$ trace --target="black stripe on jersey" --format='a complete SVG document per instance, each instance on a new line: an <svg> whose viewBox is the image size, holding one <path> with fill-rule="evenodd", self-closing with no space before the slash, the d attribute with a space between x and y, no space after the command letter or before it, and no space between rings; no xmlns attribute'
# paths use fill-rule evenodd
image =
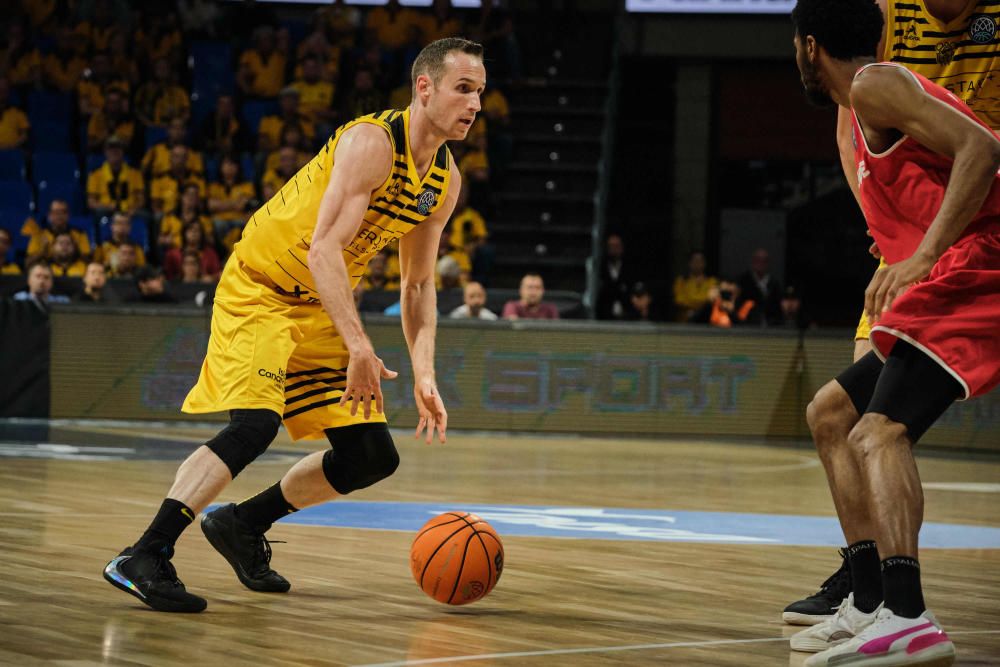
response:
<svg viewBox="0 0 1000 667"><path fill-rule="evenodd" d="M439 195L443 192L442 191L441 189L429 184L425 184L424 187L427 190L429 190Z"/></svg>
<svg viewBox="0 0 1000 667"><path fill-rule="evenodd" d="M376 205L371 205L368 209L376 212L380 214L394 219L398 214L398 213L392 211L381 207Z"/></svg>
<svg viewBox="0 0 1000 667"><path fill-rule="evenodd" d="M255 212L252 216L251 220L254 224L255 226L259 226L255 219Z"/></svg>
<svg viewBox="0 0 1000 667"><path fill-rule="evenodd" d="M444 177L441 175L434 173L429 174L429 179L433 180L444 183Z"/></svg>
<svg viewBox="0 0 1000 667"><path fill-rule="evenodd" d="M283 185L281 189L279 189L279 194L281 195L283 206L286 205L286 201L283 194L283 188L284 186Z"/></svg>
<svg viewBox="0 0 1000 667"><path fill-rule="evenodd" d="M353 252L347 248L344 248L344 251L347 252L356 258L360 258L360 255L357 254Z"/></svg>
<svg viewBox="0 0 1000 667"><path fill-rule="evenodd" d="M926 19L915 17L900 17L898 16L893 20L897 23L904 23L913 22L926 25L930 23Z"/></svg>
<svg viewBox="0 0 1000 667"><path fill-rule="evenodd" d="M408 169L408 165L405 161L397 160L394 163L395 166L401 168L405 170Z"/></svg>
<svg viewBox="0 0 1000 667"><path fill-rule="evenodd" d="M398 153L405 156L408 149L404 124L404 117L401 115L388 123Z"/></svg>
<svg viewBox="0 0 1000 667"><path fill-rule="evenodd" d="M387 119L391 114L391 111L387 110L387 111L380 112L376 115L377 120L383 121Z"/></svg>
<svg viewBox="0 0 1000 667"><path fill-rule="evenodd" d="M341 386L342 387L323 387L309 391L304 392L297 396L286 399L285 404L287 406L317 395L329 393L334 391L338 391L342 394L345 387ZM346 384L346 378L340 382Z"/></svg>
<svg viewBox="0 0 1000 667"><path fill-rule="evenodd" d="M286 250L290 256L297 262L302 265L302 266L308 270L309 269L308 265L303 262L293 253L292 253L291 249Z"/></svg>
<svg viewBox="0 0 1000 667"><path fill-rule="evenodd" d="M442 144L437 153L435 157L434 166L440 169L447 169L447 156L448 150L445 144Z"/></svg>
<svg viewBox="0 0 1000 667"><path fill-rule="evenodd" d="M337 403L341 400L338 396L337 398L328 399L303 406L289 412L287 412L283 415L283 419L288 419L313 409Z"/></svg>
<svg viewBox="0 0 1000 667"><path fill-rule="evenodd" d="M960 36L967 31L964 29L947 32L924 31L923 34L924 37L928 37L943 38Z"/></svg>
<svg viewBox="0 0 1000 667"><path fill-rule="evenodd" d="M376 223L363 218L363 223L361 224L366 224L379 229L384 232L389 230L385 229L387 228L382 227Z"/></svg>
<svg viewBox="0 0 1000 667"><path fill-rule="evenodd" d="M328 386L328 391L330 388L337 389L342 389L342 387L335 387L332 385L346 383L346 375L340 374L340 376L335 378L317 378L307 379L297 383L285 387L285 393L289 392L311 384L323 383Z"/></svg>
<svg viewBox="0 0 1000 667"><path fill-rule="evenodd" d="M395 120L404 112L402 111L396 110L394 111L393 111L389 118L390 122Z"/></svg>
<svg viewBox="0 0 1000 667"><path fill-rule="evenodd" d="M317 291L315 287L307 283L302 282L300 279L293 275L289 272L277 261L274 263L294 281L298 284L308 288L312 291Z"/></svg>
<svg viewBox="0 0 1000 667"><path fill-rule="evenodd" d="M919 52L936 51L938 45L922 45L911 47L901 43L898 43L893 46L893 50L905 50ZM989 45L980 45L970 40L964 40L956 42L949 43L954 46L956 50L970 47L985 46ZM973 52L971 53L994 55L994 50Z"/></svg>
<svg viewBox="0 0 1000 667"><path fill-rule="evenodd" d="M904 3L898 2L893 5L897 10L906 10L921 11L922 9L920 5L914 4Z"/></svg>
<svg viewBox="0 0 1000 667"><path fill-rule="evenodd" d="M980 74L987 74L993 72L992 68L987 70L967 71L944 76L936 77L927 77L929 80L934 81L945 79L960 77L965 77Z"/></svg>
<svg viewBox="0 0 1000 667"><path fill-rule="evenodd" d="M286 379L309 375L314 375L322 373L344 373L348 368L342 368L334 369L326 367L318 367L316 368L293 372L285 374Z"/></svg>
<svg viewBox="0 0 1000 667"><path fill-rule="evenodd" d="M302 237L300 237L300 241L304 244L307 250L311 248L311 244L308 242Z"/></svg>

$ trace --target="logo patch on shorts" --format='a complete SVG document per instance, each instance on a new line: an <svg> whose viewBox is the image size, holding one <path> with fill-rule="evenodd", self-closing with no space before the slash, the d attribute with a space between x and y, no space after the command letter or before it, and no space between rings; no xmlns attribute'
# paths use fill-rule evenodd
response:
<svg viewBox="0 0 1000 667"><path fill-rule="evenodd" d="M264 368L259 369L257 374L262 377L270 379L274 381L276 386L283 388L285 381L285 369L278 368L276 372L269 371Z"/></svg>
<svg viewBox="0 0 1000 667"><path fill-rule="evenodd" d="M419 196L417 200L417 211L422 215L427 215L436 203L437 196L431 189L425 189Z"/></svg>

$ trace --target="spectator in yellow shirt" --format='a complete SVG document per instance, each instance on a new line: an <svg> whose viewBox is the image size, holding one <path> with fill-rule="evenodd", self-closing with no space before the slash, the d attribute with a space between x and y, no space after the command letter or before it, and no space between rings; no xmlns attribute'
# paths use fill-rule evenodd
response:
<svg viewBox="0 0 1000 667"><path fill-rule="evenodd" d="M128 102L124 91L116 87L110 87L106 93L103 109L90 117L87 127L88 150L92 152L98 152L109 137L114 135L121 139L126 145L130 145L134 137L135 124L128 112Z"/></svg>
<svg viewBox="0 0 1000 667"><path fill-rule="evenodd" d="M63 93L70 93L75 90L87 65L86 60L77 53L73 41L74 33L69 27L63 27L58 30L55 49L43 59L43 79L47 85Z"/></svg>
<svg viewBox="0 0 1000 667"><path fill-rule="evenodd" d="M0 75L0 150L5 150L23 147L28 138L28 133L30 125L27 115L19 109L8 105L10 91L9 80Z"/></svg>
<svg viewBox="0 0 1000 667"><path fill-rule="evenodd" d="M142 84L136 92L134 103L136 116L145 126L166 126L171 120L178 119L186 124L190 114L190 103L188 94L184 89L176 84L169 60L162 57L156 60L154 66L154 80Z"/></svg>
<svg viewBox="0 0 1000 667"><path fill-rule="evenodd" d="M299 45L296 52L299 63L294 74L296 79L304 78L304 59L310 56L316 57L319 65L321 79L335 86L339 76L341 59L344 48L347 44L343 39L327 35L327 29L319 24ZM353 36L349 42L353 43Z"/></svg>
<svg viewBox="0 0 1000 667"><path fill-rule="evenodd" d="M243 180L239 162L231 156L224 156L220 165L220 181L208 184L208 209L213 218L216 235L224 240L232 228L236 226L242 227L246 222L250 207L257 198L253 184Z"/></svg>
<svg viewBox="0 0 1000 667"><path fill-rule="evenodd" d="M73 238L68 230L55 234L52 246L52 256L50 264L54 277L82 277L86 270L86 263L79 258L79 253Z"/></svg>
<svg viewBox="0 0 1000 667"><path fill-rule="evenodd" d="M124 91L126 96L131 92L130 83L124 78L115 74L111 68L109 53L101 51L94 54L91 59L89 70L84 70L84 75L77 85L78 109L82 116L89 117L103 108L106 91L112 87L116 87Z"/></svg>
<svg viewBox="0 0 1000 667"><path fill-rule="evenodd" d="M676 307L676 321L681 322L690 321L693 315L709 304L715 291L719 284L717 278L706 275L706 259L702 251L696 250L689 255L687 276L676 276L673 287L674 299Z"/></svg>
<svg viewBox="0 0 1000 667"><path fill-rule="evenodd" d="M455 15L452 6L451 0L434 0L431 12L422 16L423 45L428 44L433 41L449 37L456 37L461 35L463 29L461 20Z"/></svg>
<svg viewBox="0 0 1000 667"><path fill-rule="evenodd" d="M292 86L299 94L299 107L303 115L311 122L326 128L319 133L324 136L330 134L330 129L335 121L335 114L332 106L335 89L332 83L321 79L322 70L319 59L314 55L307 55L301 60L302 72L302 78L295 81Z"/></svg>
<svg viewBox="0 0 1000 667"><path fill-rule="evenodd" d="M181 247L183 229L190 223L197 223L201 226L204 238L214 245L214 232L212 222L202 211L200 194L197 185L193 183L188 183L184 185L177 209L163 217L160 223L157 245L161 257L165 256L168 250Z"/></svg>
<svg viewBox="0 0 1000 667"><path fill-rule="evenodd" d="M383 251L371 258L371 259L366 267L364 276L361 283L366 291L380 290L385 291L397 291L401 288L399 281L388 274L387 269L387 256Z"/></svg>
<svg viewBox="0 0 1000 667"><path fill-rule="evenodd" d="M306 141L311 143L315 136L315 126L304 114L299 112L299 92L293 87L286 87L281 92L279 100L279 114L266 116L261 119L258 130L258 151L265 153L272 151L279 147L283 128L293 125L298 127Z"/></svg>
<svg viewBox="0 0 1000 667"><path fill-rule="evenodd" d="M24 25L20 20L16 19L10 22L7 34L6 47L0 54L0 72L4 72L14 86L27 86L41 82L41 56L39 50L31 44L27 38Z"/></svg>
<svg viewBox="0 0 1000 667"><path fill-rule="evenodd" d="M188 158L188 148L183 145L175 145L170 152L170 170L165 174L153 180L150 190L150 196L152 203L152 211L159 216L172 211L177 207L181 192L184 186L191 183L197 186L200 198L204 198L206 191L205 182L201 176L187 168Z"/></svg>
<svg viewBox="0 0 1000 667"><path fill-rule="evenodd" d="M171 152L175 146L182 146L187 148L186 167L188 171L200 177L204 175L204 163L201 154L187 146L185 141L187 128L183 120L174 118L167 127L167 138L165 142L159 143L148 149L141 162L141 167L145 176L150 182L154 179L165 175L171 170Z"/></svg>
<svg viewBox="0 0 1000 667"><path fill-rule="evenodd" d="M143 206L145 198L143 178L141 172L124 163L124 143L117 136L112 136L105 143L105 154L106 162L88 176L87 185L88 208L98 215L107 215L114 211L122 211L131 216Z"/></svg>
<svg viewBox="0 0 1000 667"><path fill-rule="evenodd" d="M260 26L254 32L254 48L244 51L240 58L237 76L237 83L244 94L254 97L272 98L278 95L285 83L286 54L277 51L274 29L269 26Z"/></svg>
<svg viewBox="0 0 1000 667"><path fill-rule="evenodd" d="M296 151L298 168L300 168L313 157L313 152L309 150L305 138L302 134L300 128L296 125L285 125L282 130L280 142L278 148L269 154L264 166L265 173L270 170L277 170L280 164L281 148L290 147Z"/></svg>
<svg viewBox="0 0 1000 667"><path fill-rule="evenodd" d="M208 154L235 154L248 149L249 139L246 129L236 115L233 96L228 94L220 94L216 102L215 110L203 122L197 141L197 146Z"/></svg>
<svg viewBox="0 0 1000 667"><path fill-rule="evenodd" d="M56 234L69 233L72 237L75 245L83 257L87 259L91 254L90 242L87 234L81 230L69 228L70 209L67 201L55 198L51 201L47 217L47 224L44 228L38 225L34 218L28 218L22 227L22 235L30 237L27 250L27 258L31 260L42 258L51 260L53 256L53 245Z"/></svg>
<svg viewBox="0 0 1000 667"><path fill-rule="evenodd" d="M134 87L140 83L140 75L136 57L130 50L130 45L127 34L121 30L116 30L111 38L108 49L112 70L125 78Z"/></svg>
<svg viewBox="0 0 1000 667"><path fill-rule="evenodd" d="M145 264L138 261L142 251L137 245L130 241L126 241L117 246L111 253L107 264L110 276L114 278L134 278L139 267Z"/></svg>
<svg viewBox="0 0 1000 667"><path fill-rule="evenodd" d="M411 26L421 27L422 20L419 14L412 10L402 7L398 0L391 0L384 6L376 6L369 12L366 22L366 28L375 31L378 41L384 49L394 50L401 48L408 41Z"/></svg>
<svg viewBox="0 0 1000 667"><path fill-rule="evenodd" d="M12 237L10 232L6 228L0 227L0 275L22 275L21 267L16 263L8 261L8 256L12 243Z"/></svg>
<svg viewBox="0 0 1000 667"><path fill-rule="evenodd" d="M364 115L384 110L386 101L384 94L375 87L374 73L368 69L360 69L355 73L354 86L345 97L339 118L345 121Z"/></svg>
<svg viewBox="0 0 1000 667"><path fill-rule="evenodd" d="M271 199L294 175L300 169L298 152L289 146L279 149L279 163L278 168L266 172L262 180L262 193L265 201Z"/></svg>
<svg viewBox="0 0 1000 667"><path fill-rule="evenodd" d="M451 244L457 247L464 248L470 239L480 239L484 241L488 238L488 232L485 220L479 212L469 205L469 192L464 182L459 193L454 212L450 225Z"/></svg>
<svg viewBox="0 0 1000 667"><path fill-rule="evenodd" d="M133 268L147 264L144 250L133 243L131 239L132 224L130 216L121 212L117 212L112 215L111 222L111 238L100 245L94 255L94 261L98 261L111 268L117 251L123 246L127 245L131 246L130 252L132 256L131 260L127 265Z"/></svg>

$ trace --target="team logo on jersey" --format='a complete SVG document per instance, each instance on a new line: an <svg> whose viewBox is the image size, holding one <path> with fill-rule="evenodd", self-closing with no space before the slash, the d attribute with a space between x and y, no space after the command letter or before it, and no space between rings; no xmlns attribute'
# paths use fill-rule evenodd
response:
<svg viewBox="0 0 1000 667"><path fill-rule="evenodd" d="M417 212L422 215L427 215L436 203L436 195L431 189L425 189L419 196L417 200Z"/></svg>
<svg viewBox="0 0 1000 667"><path fill-rule="evenodd" d="M914 43L919 42L919 36L918 32L914 23L910 23L903 37L903 40L908 43Z"/></svg>
<svg viewBox="0 0 1000 667"><path fill-rule="evenodd" d="M956 46L954 42L941 42L936 47L936 59L938 64L943 65L949 64L953 59Z"/></svg>
<svg viewBox="0 0 1000 667"><path fill-rule="evenodd" d="M386 199L395 199L400 193L402 189L402 181L396 178L389 187L386 192Z"/></svg>
<svg viewBox="0 0 1000 667"><path fill-rule="evenodd" d="M993 18L982 14L972 15L970 20L969 33L971 40L977 44L985 44L994 40L997 32L997 25Z"/></svg>
<svg viewBox="0 0 1000 667"><path fill-rule="evenodd" d="M857 172L857 179L859 187L863 182L864 178L870 175L870 171L866 167L865 161L863 160L859 162Z"/></svg>

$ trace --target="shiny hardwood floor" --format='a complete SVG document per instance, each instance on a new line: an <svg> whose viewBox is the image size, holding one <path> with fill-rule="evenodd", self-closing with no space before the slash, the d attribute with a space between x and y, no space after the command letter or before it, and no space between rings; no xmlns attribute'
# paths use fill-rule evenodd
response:
<svg viewBox="0 0 1000 667"><path fill-rule="evenodd" d="M157 614L106 584L99 575L105 562L139 534L160 502L179 460L215 429L69 425L44 432L44 438L0 432L0 561L0 665L364 665L387 664L551 665L664 664L673 665L800 665L806 655L789 652L787 638L795 629L780 622L784 604L814 590L838 564L835 548L505 536L506 568L498 587L487 599L466 607L446 608L423 595L409 576L410 532L278 524L268 536L288 543L275 545L273 565L293 582L289 595L257 594L243 588L196 528L182 536L174 563L189 589L209 598L209 610L196 616ZM351 498L355 500L444 503L457 509L470 504L635 508L833 516L823 472L810 449L737 443L519 436L453 433L447 445L427 446L396 432L404 463L394 478ZM928 549L921 553L927 600L958 646L960 665L1000 664L1000 549ZM921 457L928 521L1000 527L1000 461ZM293 460L320 444L292 445L282 435L269 456L253 465L219 499L238 501L277 479Z"/></svg>

